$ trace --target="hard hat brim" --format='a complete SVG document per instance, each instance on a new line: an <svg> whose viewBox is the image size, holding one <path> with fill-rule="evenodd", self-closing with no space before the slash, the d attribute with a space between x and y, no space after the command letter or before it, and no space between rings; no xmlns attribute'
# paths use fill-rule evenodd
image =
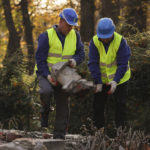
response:
<svg viewBox="0 0 150 150"><path fill-rule="evenodd" d="M108 39L108 38L112 37L113 33L114 35L114 30L113 30L108 34L104 34L100 33L102 34L97 33L98 38L104 39Z"/></svg>
<svg viewBox="0 0 150 150"><path fill-rule="evenodd" d="M61 12L60 15L59 13L60 18L64 19L67 23L68 24L72 26L78 26L78 23L71 22L67 21L67 20L62 14Z"/></svg>

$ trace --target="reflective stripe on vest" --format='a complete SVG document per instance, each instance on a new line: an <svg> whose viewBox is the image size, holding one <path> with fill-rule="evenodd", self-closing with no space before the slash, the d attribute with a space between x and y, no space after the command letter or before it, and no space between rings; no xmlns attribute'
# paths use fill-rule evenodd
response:
<svg viewBox="0 0 150 150"><path fill-rule="evenodd" d="M100 66L101 78L103 83L107 83L113 80L114 79L117 68L116 56L122 39L122 36L119 34L115 32L114 33L114 38L112 42L111 42L107 52L107 55L103 44L100 40L99 42L98 38L96 34L93 38L93 41L98 50L98 51L100 55ZM127 70L125 74L118 84L120 84L125 82L130 79L131 73L129 63L128 61L128 66Z"/></svg>
<svg viewBox="0 0 150 150"><path fill-rule="evenodd" d="M62 59L68 59L72 58L73 55L66 55L62 56L61 54L52 53L48 53L48 56L51 57L58 57L56 58L62 57Z"/></svg>
<svg viewBox="0 0 150 150"><path fill-rule="evenodd" d="M50 48L49 49L47 61L49 67L49 71L53 65L54 64L58 62L65 62L69 60L67 59L73 58L71 57L75 54L76 48L77 39L76 35L75 30L72 29L67 35L66 35L64 44L64 48L62 48L62 46L61 41L60 41L54 28L51 28L47 30L48 34Z"/></svg>
<svg viewBox="0 0 150 150"><path fill-rule="evenodd" d="M47 30L49 42L49 46L50 46L48 53L47 61L49 68L50 72L51 71L51 67L54 66L52 65L58 62L66 62L75 54L76 48L77 38L75 30L72 29L67 35L65 38L64 47L63 49L62 46L61 41L60 41L54 28L51 28ZM37 67L37 65L35 65L35 71L38 70Z"/></svg>

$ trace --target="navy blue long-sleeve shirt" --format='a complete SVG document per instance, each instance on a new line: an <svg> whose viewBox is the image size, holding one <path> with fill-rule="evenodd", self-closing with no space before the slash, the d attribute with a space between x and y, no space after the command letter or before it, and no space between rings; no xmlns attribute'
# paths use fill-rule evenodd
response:
<svg viewBox="0 0 150 150"><path fill-rule="evenodd" d="M123 38L122 38L119 49L117 53L117 70L114 78L114 82L115 80L118 84L120 80L124 75L128 67L128 61L130 57L130 55L131 55L129 46L127 44L126 40ZM99 63L99 60L100 56L98 50L94 44L93 39L90 41L89 52L89 59L88 66L92 76L96 84L101 84L102 82L101 78L101 74L99 66L100 61ZM106 53L107 53L109 46L111 42L111 41L107 44L105 44L103 43Z"/></svg>
<svg viewBox="0 0 150 150"><path fill-rule="evenodd" d="M50 73L49 68L47 62L47 60L49 48L50 44L49 46L48 36L47 32L45 32L41 34L40 35L38 39L38 45L35 57L37 66L38 68L37 75L39 75L39 74L45 77L47 77ZM76 31L77 39L77 43L76 47L77 49L74 56L71 58L75 59L77 64L80 64L84 59L85 58L84 47L83 43L82 43L80 38L80 34ZM56 30L56 32L62 44L62 47L64 47L65 35L64 35ZM57 25L54 25L53 28L56 29L57 27Z"/></svg>

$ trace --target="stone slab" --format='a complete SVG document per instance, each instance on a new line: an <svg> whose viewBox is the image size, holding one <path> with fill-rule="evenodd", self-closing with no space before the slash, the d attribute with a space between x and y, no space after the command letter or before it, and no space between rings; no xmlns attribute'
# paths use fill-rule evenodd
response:
<svg viewBox="0 0 150 150"><path fill-rule="evenodd" d="M65 150L65 140L53 139L41 139L25 138L20 138L18 139L17 139L10 143L0 145L0 150L30 150L28 149L33 150Z"/></svg>

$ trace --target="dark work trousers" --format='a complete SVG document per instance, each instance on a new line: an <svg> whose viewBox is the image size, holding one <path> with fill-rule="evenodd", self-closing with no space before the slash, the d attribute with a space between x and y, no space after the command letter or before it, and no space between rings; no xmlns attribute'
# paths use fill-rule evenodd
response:
<svg viewBox="0 0 150 150"><path fill-rule="evenodd" d="M115 104L115 119L116 127L123 126L125 125L126 117L127 110L126 106L128 91L127 87L128 83L129 82L126 82L117 86L116 90L113 95L114 96ZM105 108L107 101L108 95L107 93L110 88L109 86L103 85L103 89L102 92L96 93L94 96L93 108L94 110L94 119L95 125L98 129L105 126L105 115L104 117Z"/></svg>
<svg viewBox="0 0 150 150"><path fill-rule="evenodd" d="M56 114L54 128L54 134L60 135L59 134L65 135L66 131L67 127L68 129L69 112L68 96L67 93L63 92L61 88L61 86L56 87L51 85L47 79L41 76L38 77L40 90L41 103L42 105L41 114L43 114L43 119L41 121L41 126L48 126L48 122L47 117L49 113L50 109L50 101L53 95L56 102ZM44 119L45 116L45 122L43 121Z"/></svg>

